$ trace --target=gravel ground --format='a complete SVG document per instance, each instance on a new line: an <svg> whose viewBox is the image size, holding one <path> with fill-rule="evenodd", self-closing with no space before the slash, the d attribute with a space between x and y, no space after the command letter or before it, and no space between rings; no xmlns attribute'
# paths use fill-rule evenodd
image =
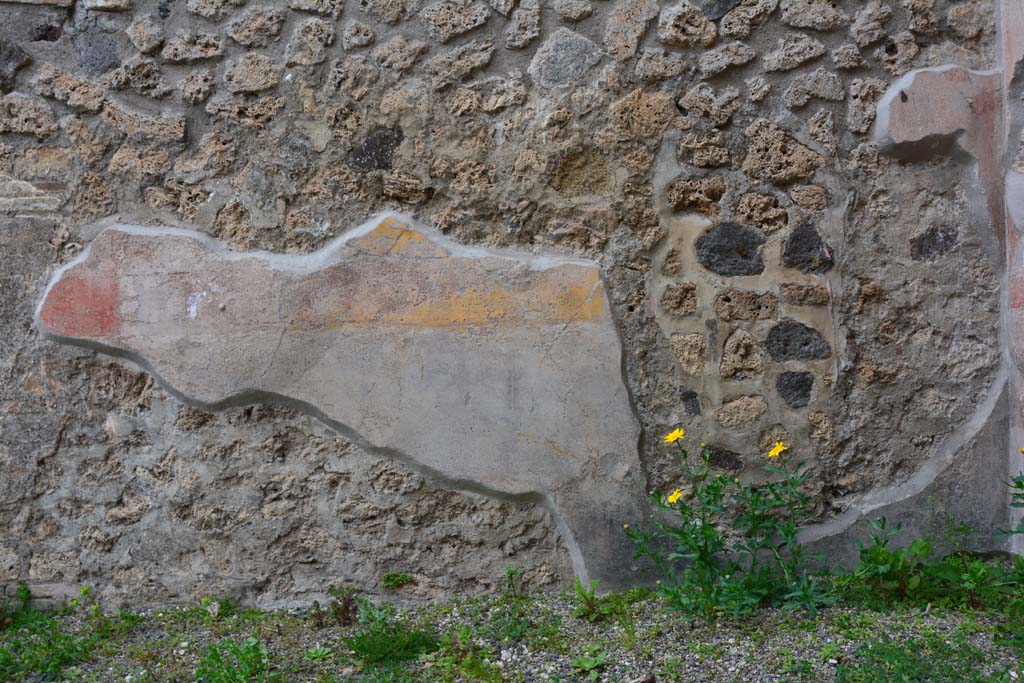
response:
<svg viewBox="0 0 1024 683"><path fill-rule="evenodd" d="M841 669L862 666L871 659L863 648L891 636L894 642L916 644L920 638L952 648L928 661L917 680L1024 680L1024 660L1019 653L995 643L1000 615L900 607L884 612L842 607L823 610L815 617L766 608L743 620L695 621L669 610L656 598L635 603L636 643L629 643L622 626L614 622L591 623L573 616L575 601L565 593L514 600L494 596L397 609L396 616L442 635L468 627L473 643L470 647L493 666L493 678L471 677L423 660L412 660L405 668L417 678L387 678L360 663L343 641L361 626L318 625L306 612L247 612L215 617L202 608L156 610L142 614L139 622L97 646L90 660L65 670L66 680L91 682L194 681L197 665L213 644L254 635L269 649L272 665L288 682L497 680L510 681L593 681L649 683L653 681L719 682L834 681ZM945 667L961 660L972 672L969 678L928 677L927 666ZM58 617L65 630L86 629L88 625L80 614ZM581 671L577 661L583 655L604 662L590 671ZM882 668L877 673L847 680L890 681ZM318 646L329 651L313 661L307 653Z"/></svg>

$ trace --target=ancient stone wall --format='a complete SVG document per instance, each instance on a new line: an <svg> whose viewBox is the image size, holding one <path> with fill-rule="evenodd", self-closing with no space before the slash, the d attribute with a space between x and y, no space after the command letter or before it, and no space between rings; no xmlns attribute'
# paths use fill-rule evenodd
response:
<svg viewBox="0 0 1024 683"><path fill-rule="evenodd" d="M918 529L940 529L947 517L966 518L984 536L1000 516L1008 405L998 331L1003 250L970 165L957 154L918 162L881 155L871 135L877 104L889 85L910 70L953 62L978 70L994 66L994 7L986 0L613 0L30 0L0 4L0 583L24 577L39 594L63 595L89 582L107 599L160 604L227 592L264 605L303 602L344 581L372 588L386 570L411 572L419 596L491 589L507 564L522 565L533 588L563 587L573 572L569 551L544 507L449 490L390 459L369 454L307 415L264 404L208 414L174 398L137 367L88 350L65 348L42 338L32 316L50 276L96 238L104 220L198 229L240 250L310 253L382 210L408 213L459 243L585 257L599 262L624 350L623 374L643 431L639 448L648 490L675 486L679 472L659 436L679 424L712 447L715 465L757 482L768 445L782 439L811 466L824 537L842 532L867 511L901 504Z"/></svg>

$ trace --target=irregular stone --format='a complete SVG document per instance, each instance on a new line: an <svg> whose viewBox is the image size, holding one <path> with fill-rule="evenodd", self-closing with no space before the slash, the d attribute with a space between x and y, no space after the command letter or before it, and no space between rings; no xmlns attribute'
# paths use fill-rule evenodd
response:
<svg viewBox="0 0 1024 683"><path fill-rule="evenodd" d="M145 15L134 20L126 29L126 33L133 46L143 54L149 53L160 47L164 40L164 33L162 25L151 15Z"/></svg>
<svg viewBox="0 0 1024 683"><path fill-rule="evenodd" d="M718 215L720 209L718 202L725 192L726 186L721 176L708 176L691 179L678 179L672 182L666 189L666 199L675 211L701 214L712 217Z"/></svg>
<svg viewBox="0 0 1024 683"><path fill-rule="evenodd" d="M553 178L552 186L560 194L567 197L573 197L585 195L603 194L611 189L611 185L607 161L600 151L592 147L587 147L569 154L560 161Z"/></svg>
<svg viewBox="0 0 1024 683"><path fill-rule="evenodd" d="M637 89L620 99L612 103L609 109L609 118L612 125L620 134L632 139L642 139L649 138L663 132L678 115L678 111L671 95L665 91L650 92Z"/></svg>
<svg viewBox="0 0 1024 683"><path fill-rule="evenodd" d="M745 64L753 60L756 55L753 49L740 42L732 42L702 53L698 59L698 68L701 78L705 79L718 74L732 67Z"/></svg>
<svg viewBox="0 0 1024 683"><path fill-rule="evenodd" d="M992 3L979 0L972 1L952 6L947 15L947 23L951 31L957 36L966 40L973 40L994 26L993 7Z"/></svg>
<svg viewBox="0 0 1024 683"><path fill-rule="evenodd" d="M74 34L72 40L78 56L79 73L83 73L88 76L103 74L119 66L121 62L120 45L113 32L104 31L97 23L90 23L83 24L83 30Z"/></svg>
<svg viewBox="0 0 1024 683"><path fill-rule="evenodd" d="M411 40L399 35L376 47L370 55L380 66L400 72L404 72L411 68L415 63L427 50L429 46L424 41Z"/></svg>
<svg viewBox="0 0 1024 683"><path fill-rule="evenodd" d="M719 32L723 36L739 39L744 39L750 36L754 28L763 23L767 18L778 6L780 0L742 0L739 4L722 18L719 25Z"/></svg>
<svg viewBox="0 0 1024 683"><path fill-rule="evenodd" d="M847 113L847 126L850 131L856 133L865 133L870 129L876 114L876 107L886 88L884 83L875 78L866 78L862 79L854 79L850 82Z"/></svg>
<svg viewBox="0 0 1024 683"><path fill-rule="evenodd" d="M111 173L130 174L149 176L158 176L164 174L170 165L170 158L165 150L152 150L142 147L131 145L122 145L111 158L107 168Z"/></svg>
<svg viewBox="0 0 1024 683"><path fill-rule="evenodd" d="M778 305L778 299L772 292L760 292L730 288L721 292L715 300L715 311L718 318L723 322L742 321L771 320L776 316Z"/></svg>
<svg viewBox="0 0 1024 683"><path fill-rule="evenodd" d="M388 24L392 24L412 14L418 8L420 4L419 0L360 0L360 8L369 13L380 21Z"/></svg>
<svg viewBox="0 0 1024 683"><path fill-rule="evenodd" d="M646 48L642 50L634 68L634 72L637 78L646 83L652 83L677 77L686 71L686 60L681 54L671 53L661 49Z"/></svg>
<svg viewBox="0 0 1024 683"><path fill-rule="evenodd" d="M833 430L831 418L826 414L822 412L814 412L808 418L808 422L811 430L809 434L811 441L821 449L827 449L831 443L833 436Z"/></svg>
<svg viewBox="0 0 1024 683"><path fill-rule="evenodd" d="M744 466L744 462L742 458L738 453L722 447L714 445L706 446L709 457L709 462L712 467L738 473Z"/></svg>
<svg viewBox="0 0 1024 683"><path fill-rule="evenodd" d="M553 32L536 52L528 68L528 73L539 86L545 88L552 88L574 82L583 77L601 58L601 52L597 45L585 37L564 27Z"/></svg>
<svg viewBox="0 0 1024 683"><path fill-rule="evenodd" d="M457 83L488 64L494 55L495 50L492 42L473 40L427 61L424 67L424 71L431 76L433 87L438 90Z"/></svg>
<svg viewBox="0 0 1024 683"><path fill-rule="evenodd" d="M775 325L768 334L767 347L769 355L774 362L799 361L805 361L825 359L832 355L832 350L831 346L818 331L795 320L787 319Z"/></svg>
<svg viewBox="0 0 1024 683"><path fill-rule="evenodd" d="M228 35L236 42L245 47L266 47L279 36L285 20L285 13L281 8L252 8L230 22L228 26Z"/></svg>
<svg viewBox="0 0 1024 683"><path fill-rule="evenodd" d="M746 157L741 169L748 175L780 184L784 184L811 177L824 161L819 155L799 143L777 125L765 119L756 119L744 132L749 141Z"/></svg>
<svg viewBox="0 0 1024 683"><path fill-rule="evenodd" d="M394 154L404 138L404 134L400 128L382 128L372 132L358 145L352 151L346 161L346 165L353 170L362 173L378 170L388 170L392 168Z"/></svg>
<svg viewBox="0 0 1024 683"><path fill-rule="evenodd" d="M707 118L716 126L721 127L728 123L741 104L739 91L732 87L726 87L716 94L713 88L706 83L699 83L692 88L680 99L680 103L687 111L696 113Z"/></svg>
<svg viewBox="0 0 1024 683"><path fill-rule="evenodd" d="M816 306L827 305L830 301L830 296L827 288L819 285L809 285L798 283L783 283L780 288L783 302L788 305L801 306Z"/></svg>
<svg viewBox="0 0 1024 683"><path fill-rule="evenodd" d="M663 310L677 317L686 317L696 312L697 306L697 286L693 283L670 284L663 293L660 304Z"/></svg>
<svg viewBox="0 0 1024 683"><path fill-rule="evenodd" d="M792 187L789 191L790 196L796 204L802 208L813 211L820 211L827 207L828 199L826 191L823 187L814 185L802 185Z"/></svg>
<svg viewBox="0 0 1024 683"><path fill-rule="evenodd" d="M715 26L701 10L687 2L682 2L676 5L664 8L659 15L658 24L658 37L661 42L678 47L712 47L717 37L717 30Z"/></svg>
<svg viewBox="0 0 1024 683"><path fill-rule="evenodd" d="M554 9L562 20L570 22L577 22L590 16L593 11L593 7L590 2L583 0L554 0Z"/></svg>
<svg viewBox="0 0 1024 683"><path fill-rule="evenodd" d="M541 14L539 0L522 0L519 7L513 12L505 36L506 47L510 49L521 49L527 46L540 35L540 26Z"/></svg>
<svg viewBox="0 0 1024 683"><path fill-rule="evenodd" d="M831 51L830 56L837 68L849 70L863 68L867 67L867 63L863 58L859 50L856 45L846 44L837 47Z"/></svg>
<svg viewBox="0 0 1024 683"><path fill-rule="evenodd" d="M807 406L810 402L814 381L814 375L810 372L795 372L791 371L782 373L778 378L776 387L780 396L790 408L795 409Z"/></svg>
<svg viewBox="0 0 1024 683"><path fill-rule="evenodd" d="M0 98L0 133L7 133L31 135L42 140L57 131L58 126L52 110L44 100L19 93L13 92Z"/></svg>
<svg viewBox="0 0 1024 683"><path fill-rule="evenodd" d="M838 148L838 140L834 133L834 121L832 112L826 109L821 109L812 116L808 123L808 131L811 139L819 143L834 155Z"/></svg>
<svg viewBox="0 0 1024 683"><path fill-rule="evenodd" d="M939 19L935 9L935 0L901 0L901 5L911 14L910 30L920 34L929 35L938 33L939 29Z"/></svg>
<svg viewBox="0 0 1024 683"><path fill-rule="evenodd" d="M384 457L393 452L442 486L486 491L496 496L546 500L578 573L616 589L636 579L630 569L632 542L622 534L623 520L643 521L648 513L643 472L635 449L640 432L621 373L622 348L597 264L577 259L523 257L514 252L469 250L394 214L353 230L316 253L299 255L229 253L224 245L196 232L123 226L110 227L95 238L84 253L55 276L39 309L37 325L49 339L135 357L177 396L208 411L277 396Z"/></svg>
<svg viewBox="0 0 1024 683"><path fill-rule="evenodd" d="M764 373L764 354L761 347L750 333L742 329L736 329L727 339L723 348L720 366L720 376L726 379L737 380L750 380Z"/></svg>
<svg viewBox="0 0 1024 683"><path fill-rule="evenodd" d="M183 115L177 114L166 114L159 116L154 116L131 110L108 101L100 112L101 118L114 128L130 137L159 142L170 142L183 140L185 136L185 119Z"/></svg>
<svg viewBox="0 0 1024 683"><path fill-rule="evenodd" d="M526 102L528 94L526 85L522 78L522 74L518 72L512 72L509 78L496 77L483 79L468 86L469 89L479 95L480 101L480 110L486 113L495 113L510 107L516 106ZM599 177L593 179L600 185Z"/></svg>
<svg viewBox="0 0 1024 683"><path fill-rule="evenodd" d="M285 106L285 102L282 98L266 95L255 99L236 96L211 100L205 107L206 112L217 119L225 119L249 127L261 127L267 125L278 111Z"/></svg>
<svg viewBox="0 0 1024 683"><path fill-rule="evenodd" d="M849 24L850 18L838 5L837 0L781 0L782 12L782 23L795 28L808 28L820 31L833 31Z"/></svg>
<svg viewBox="0 0 1024 683"><path fill-rule="evenodd" d="M803 223L793 230L784 243L782 260L785 267L798 269L805 274L821 274L829 271L834 264L832 250L828 244L824 242L814 227L809 223Z"/></svg>
<svg viewBox="0 0 1024 683"><path fill-rule="evenodd" d="M420 204L428 201L430 194L429 188L417 177L404 173L392 173L383 175L382 184L382 189L384 196L407 204Z"/></svg>
<svg viewBox="0 0 1024 683"><path fill-rule="evenodd" d="M757 395L748 395L734 399L724 404L716 413L716 419L720 426L727 428L738 427L756 421L767 411L767 404L763 396Z"/></svg>
<svg viewBox="0 0 1024 683"><path fill-rule="evenodd" d="M337 19L343 10L344 4L344 0L288 0L288 4L289 8L300 11L313 13Z"/></svg>
<svg viewBox="0 0 1024 683"><path fill-rule="evenodd" d="M955 225L944 222L933 222L929 221L920 227L917 234L910 238L911 256L914 260L923 261L931 261L945 254L958 245L960 241L958 231Z"/></svg>
<svg viewBox="0 0 1024 683"><path fill-rule="evenodd" d="M804 107L813 98L834 101L842 101L846 94L841 80L836 74L820 67L810 74L794 76L784 94L783 100L786 106L792 109Z"/></svg>
<svg viewBox="0 0 1024 683"><path fill-rule="evenodd" d="M784 71L793 69L807 62L824 55L826 51L825 45L812 37L799 34L791 34L779 40L776 48L766 54L763 59L765 71Z"/></svg>
<svg viewBox="0 0 1024 683"><path fill-rule="evenodd" d="M31 57L16 44L7 41L0 38L0 94L7 93L15 87L15 81L16 73L31 62Z"/></svg>
<svg viewBox="0 0 1024 683"><path fill-rule="evenodd" d="M697 333L689 334L673 334L670 339L670 347L677 357L683 370L689 374L698 375L703 374L707 349L707 345L704 335Z"/></svg>
<svg viewBox="0 0 1024 683"><path fill-rule="evenodd" d="M874 53L875 58L879 60L889 73L895 76L900 76L909 70L920 51L913 34L909 31L903 31L885 40L885 44L876 49Z"/></svg>
<svg viewBox="0 0 1024 683"><path fill-rule="evenodd" d="M105 89L103 85L60 71L48 64L44 64L33 81L34 90L40 95L55 99L80 112L95 113L102 107L105 101Z"/></svg>
<svg viewBox="0 0 1024 683"><path fill-rule="evenodd" d="M753 102L761 102L769 93L771 89L771 84L762 76L755 76L744 80L749 92L748 99Z"/></svg>
<svg viewBox="0 0 1024 683"><path fill-rule="evenodd" d="M196 14L212 21L218 21L224 18L232 8L238 7L244 4L245 0L187 0L186 6L189 12Z"/></svg>
<svg viewBox="0 0 1024 683"><path fill-rule="evenodd" d="M141 56L137 56L128 60L117 69L110 73L108 78L111 87L120 90L129 88L140 94L148 97L159 98L169 93L171 89L163 79L160 69L155 61Z"/></svg>
<svg viewBox="0 0 1024 683"><path fill-rule="evenodd" d="M658 15L659 8L656 0L617 0L612 6L606 21L604 33L604 44L609 55L614 59L622 61L633 57L636 53L639 42L651 20Z"/></svg>
<svg viewBox="0 0 1024 683"><path fill-rule="evenodd" d="M766 240L758 231L733 223L719 223L699 237L696 242L696 253L698 261L710 271L723 276L735 276L758 275L764 271L764 263L760 248Z"/></svg>
<svg viewBox="0 0 1024 683"><path fill-rule="evenodd" d="M754 225L766 236L779 231L788 224L788 214L786 210L778 205L778 200L774 195L755 193L747 193L742 196L734 212L734 218L740 222Z"/></svg>
<svg viewBox="0 0 1024 683"><path fill-rule="evenodd" d="M349 20L343 28L341 41L343 49L350 50L359 47L364 47L372 44L375 38L375 34L372 28L365 23L354 20Z"/></svg>
<svg viewBox="0 0 1024 683"><path fill-rule="evenodd" d="M224 75L224 84L231 93L252 93L261 92L275 87L282 77L282 69L274 64L272 59L264 55L253 53L247 53L227 65Z"/></svg>
<svg viewBox="0 0 1024 683"><path fill-rule="evenodd" d="M333 43L335 36L334 28L328 23L320 19L310 18L303 21L296 27L288 44L286 52L288 66L296 65L309 66L321 63L325 60L327 47Z"/></svg>
<svg viewBox="0 0 1024 683"><path fill-rule="evenodd" d="M869 0L866 6L857 13L849 29L849 34L858 47L865 47L883 38L886 34L885 25L892 16L892 8L879 0Z"/></svg>
<svg viewBox="0 0 1024 683"><path fill-rule="evenodd" d="M677 148L679 158L694 166L702 168L712 168L726 165L730 163L729 149L724 146L724 139L720 130L713 129L708 133L696 132L686 134L680 138Z"/></svg>
<svg viewBox="0 0 1024 683"><path fill-rule="evenodd" d="M215 85L215 76L213 70L203 70L189 72L181 81L179 85L182 100L187 103L192 104L197 104L206 100L212 92Z"/></svg>
<svg viewBox="0 0 1024 683"><path fill-rule="evenodd" d="M165 44L161 52L161 58L165 61L172 63L191 63L203 60L219 58L223 56L223 41L218 35L202 33L179 32Z"/></svg>
<svg viewBox="0 0 1024 683"><path fill-rule="evenodd" d="M418 15L428 35L435 40L444 43L458 36L485 24L491 13L487 6L478 0L435 0L423 8Z"/></svg>

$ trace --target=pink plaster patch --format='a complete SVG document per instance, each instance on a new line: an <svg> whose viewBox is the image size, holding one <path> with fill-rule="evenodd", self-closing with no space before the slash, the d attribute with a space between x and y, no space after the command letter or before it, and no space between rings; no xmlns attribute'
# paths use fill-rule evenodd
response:
<svg viewBox="0 0 1024 683"><path fill-rule="evenodd" d="M76 275L66 275L57 281L47 295L40 313L40 319L49 333L67 337L90 338L108 337L117 333L119 325L116 315L119 291L117 282L110 276L85 277Z"/></svg>

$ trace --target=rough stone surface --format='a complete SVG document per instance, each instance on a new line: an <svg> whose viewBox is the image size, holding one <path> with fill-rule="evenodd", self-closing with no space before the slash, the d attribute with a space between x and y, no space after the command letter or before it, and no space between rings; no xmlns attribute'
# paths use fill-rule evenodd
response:
<svg viewBox="0 0 1024 683"><path fill-rule="evenodd" d="M661 12L658 19L658 37L661 42L678 47L709 47L713 45L717 37L717 28L700 9L687 2L683 2L676 5L664 8Z"/></svg>
<svg viewBox="0 0 1024 683"><path fill-rule="evenodd" d="M303 21L296 27L288 44L287 51L287 65L309 66L321 63L325 60L327 49L334 41L335 33L333 26L325 21L315 18L310 18Z"/></svg>
<svg viewBox="0 0 1024 683"><path fill-rule="evenodd" d="M781 374L777 381L777 390L780 396L790 408L801 408L809 405L814 382L814 376L812 372L790 371Z"/></svg>
<svg viewBox="0 0 1024 683"><path fill-rule="evenodd" d="M444 483L519 499L538 498L561 520L577 572L615 586L631 580L613 552L628 546L620 522L643 513L643 486L633 445L639 432L617 366L622 352L596 265L558 259L542 262L461 248L393 214L371 222L310 256L234 255L197 233L110 227L51 282L38 312L38 323L49 337L93 348L111 349L149 368L172 391L195 405L214 410L272 397L317 417L369 450L392 455ZM109 523L128 523L145 513L142 501L131 501L107 514ZM182 358L183 340L201 362Z"/></svg>
<svg viewBox="0 0 1024 683"><path fill-rule="evenodd" d="M767 404L763 396L756 395L738 397L727 402L716 412L716 419L723 428L735 428L755 421L767 411Z"/></svg>
<svg viewBox="0 0 1024 683"><path fill-rule="evenodd" d="M683 283L668 286L662 296L661 307L670 314L681 317L691 315L697 311L697 289L694 283Z"/></svg>
<svg viewBox="0 0 1024 683"><path fill-rule="evenodd" d="M282 69L274 64L272 59L263 55L250 53L227 65L224 76L224 81L228 90L234 93L254 93L263 91L273 88L280 80L282 73Z"/></svg>
<svg viewBox="0 0 1024 683"><path fill-rule="evenodd" d="M131 1L123 12L104 12L64 0L0 4L3 75L0 102L0 467L0 570L59 600L89 583L110 608L196 601L218 593L267 606L307 606L337 580L372 594L385 570L414 573L416 598L491 591L507 563L525 566L530 589L570 588L572 563L554 518L541 502L458 491L345 438L302 412L263 403L214 413L188 406L132 364L48 342L30 322L49 275L82 252L109 221L189 226L241 250L312 254L367 217L401 207L465 246L581 257L598 263L623 350L615 377L629 388L643 434L634 445L650 492L677 485L680 471L659 437L675 426L737 458L722 457L745 480L759 480L766 440L785 440L813 468L810 481L824 534L846 534L855 519L885 513L919 531L949 513L987 529L1000 520L996 497L1023 427L999 427L1021 411L1005 386L1024 354L1013 321L1021 316L1016 235L1024 214L1012 191L1024 170L1024 145L1000 132L1021 130L1017 70L1024 32L1002 1L670 0L666 2L495 0L435 4L493 13L480 25L443 42L427 33L422 11L436 0ZM701 265L696 241L726 222L739 225L765 240L739 257L764 264L755 275L722 275ZM787 318L816 332L834 353L822 359L776 361L768 351L769 333ZM808 222L830 249L831 271L804 273L783 263L786 247ZM721 377L726 342L742 328L763 348L764 370L741 380ZM265 91L236 93L228 71L252 53L282 68L279 82ZM762 395L769 408L753 422L725 429L714 416L739 395ZM586 43L566 57L553 45L544 59L558 82L548 88L527 67L562 28ZM785 372L810 372L816 378L806 406L794 409L778 396L778 379ZM670 285L693 284L694 312L678 317L660 305ZM821 53L780 72L787 44ZM307 46L292 36L309 19L325 22ZM304 62L288 65L290 44Z"/></svg>
<svg viewBox="0 0 1024 683"><path fill-rule="evenodd" d="M742 329L737 329L727 339L722 351L722 359L720 365L720 376L726 379L737 380L750 380L764 373L765 361L764 353L760 345L750 333Z"/></svg>
<svg viewBox="0 0 1024 683"><path fill-rule="evenodd" d="M284 24L285 18L285 12L278 8L254 8L247 11L236 18L228 25L228 34L234 41L246 47L266 47L278 37Z"/></svg>
<svg viewBox="0 0 1024 683"><path fill-rule="evenodd" d="M478 0L436 0L423 8L419 15L429 36L435 40L443 43L484 24L490 15L490 11L484 3Z"/></svg>
<svg viewBox="0 0 1024 683"><path fill-rule="evenodd" d="M0 38L0 94L10 91L14 86L16 73L21 69L29 64L31 60L30 56L19 46Z"/></svg>
<svg viewBox="0 0 1024 683"><path fill-rule="evenodd" d="M770 320L776 317L778 305L778 297L771 292L760 292L735 289L731 288L723 291L717 298L715 302L715 313L722 322L740 321Z"/></svg>
<svg viewBox="0 0 1024 683"><path fill-rule="evenodd" d="M794 320L784 320L773 327L769 333L767 340L767 348L772 360L776 362L817 360L829 357L832 352L831 346L818 331L804 324Z"/></svg>
<svg viewBox="0 0 1024 683"><path fill-rule="evenodd" d="M820 274L828 272L834 264L833 250L821 237L812 224L808 223L803 223L794 229L786 239L783 249L783 264L788 268L795 268L806 274Z"/></svg>
<svg viewBox="0 0 1024 683"><path fill-rule="evenodd" d="M824 44L810 36L796 34L792 34L780 40L776 48L764 56L763 62L766 71L788 71L825 54L826 48Z"/></svg>
<svg viewBox="0 0 1024 683"><path fill-rule="evenodd" d="M545 88L551 88L568 84L579 79L600 60L600 50L597 45L585 37L565 28L560 28L554 32L536 52L529 66L528 72L538 85Z"/></svg>
<svg viewBox="0 0 1024 683"><path fill-rule="evenodd" d="M795 140L777 125L762 118L753 122L744 132L749 141L748 153L741 169L750 176L781 184L811 177L822 163L820 156Z"/></svg>
<svg viewBox="0 0 1024 683"><path fill-rule="evenodd" d="M757 275L764 271L764 261L761 252L761 246L765 240L759 233L749 228L733 223L726 222L718 225L702 235L696 242L697 259L705 268L719 275L732 276Z"/></svg>

